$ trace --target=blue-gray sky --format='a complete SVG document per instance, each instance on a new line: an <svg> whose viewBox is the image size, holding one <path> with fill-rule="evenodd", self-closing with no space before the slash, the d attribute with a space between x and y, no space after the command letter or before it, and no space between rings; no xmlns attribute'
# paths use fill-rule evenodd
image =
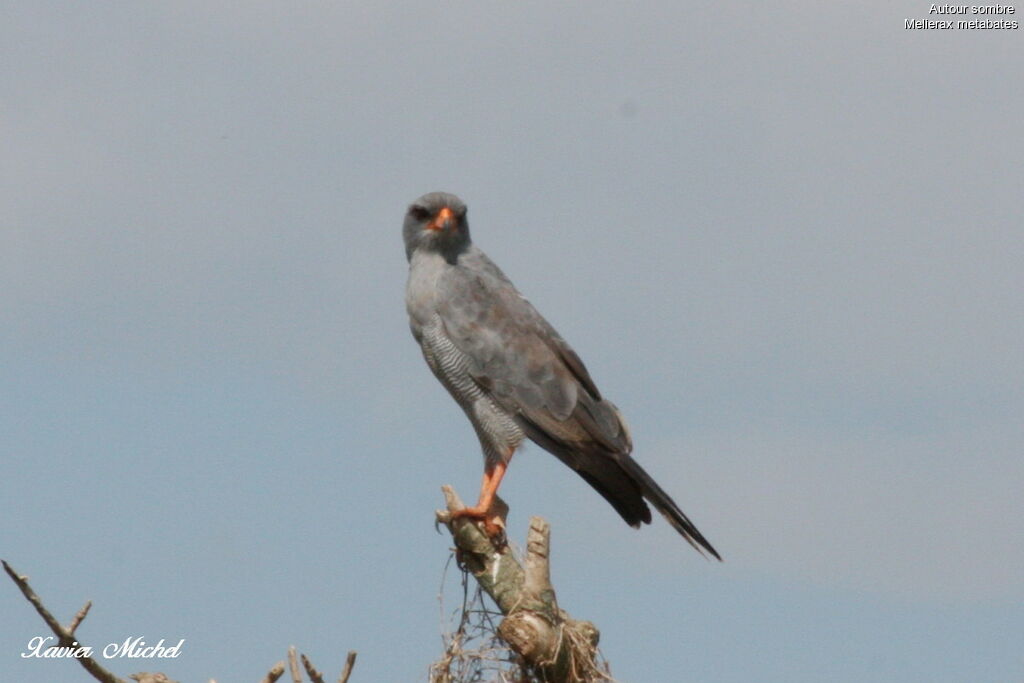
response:
<svg viewBox="0 0 1024 683"><path fill-rule="evenodd" d="M472 234L574 346L632 425L637 455L727 559L723 566L703 561L660 520L636 533L581 480L536 446L517 455L504 485L513 539L537 513L554 525L554 579L564 608L602 628L604 651L621 681L1004 681L1024 678L1024 502L1024 315L1024 153L1021 31L905 31L904 18L927 18L928 3L498 3L7 3L0 24L0 506L0 555L29 576L50 607L66 620L87 597L96 603L79 635L94 646L132 636L187 640L182 657L161 668L181 681L257 681L291 643L336 674L349 648L361 652L354 681L420 680L440 650L437 595L449 543L431 527L443 482L472 498L483 463L471 427L426 369L406 327L400 222L407 203L426 190L452 190L469 203ZM21 659L20 652L45 627L11 584L0 590L0 674L17 681L83 681L73 663ZM117 674L161 667L149 662L113 662Z"/></svg>

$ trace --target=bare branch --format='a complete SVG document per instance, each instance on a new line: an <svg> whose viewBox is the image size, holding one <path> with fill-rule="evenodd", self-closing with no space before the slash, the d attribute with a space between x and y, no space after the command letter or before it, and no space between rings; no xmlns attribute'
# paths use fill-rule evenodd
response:
<svg viewBox="0 0 1024 683"><path fill-rule="evenodd" d="M289 646L288 655L289 666L293 682L294 683L302 683L302 677L297 658L295 646Z"/></svg>
<svg viewBox="0 0 1024 683"><path fill-rule="evenodd" d="M598 629L591 623L574 619L558 607L550 580L550 526L540 517L531 518L524 569L506 544L497 547L475 522L464 518L452 519L451 513L464 507L462 501L449 485L442 488L446 499L447 511L437 511L437 521L447 525L456 544L459 563L473 575L479 585L494 601L505 617L496 631L542 680L554 682L573 682L611 680L597 662ZM507 507L499 515L504 518Z"/></svg>
<svg viewBox="0 0 1024 683"><path fill-rule="evenodd" d="M74 617L66 629L44 605L39 597L29 585L27 577L19 574L5 561L0 560L4 569L57 638L57 645L67 653L61 656L76 659L91 676L101 683L128 683L101 666L90 656L85 656L91 649L75 640L74 633L90 611L93 602L87 601ZM177 683L160 672L138 672L127 677L139 683ZM296 650L293 645L288 652L288 657L293 683L302 683L302 676L296 656ZM285 671L285 665L283 661L274 665L260 683L276 683ZM302 662L312 683L324 683L323 674L315 669L307 657L303 653ZM338 683L346 683L349 677L356 658L356 651L350 651Z"/></svg>
<svg viewBox="0 0 1024 683"><path fill-rule="evenodd" d="M305 654L301 654L301 661L312 683L324 683L322 673L317 670L311 663L307 656Z"/></svg>
<svg viewBox="0 0 1024 683"><path fill-rule="evenodd" d="M17 574L6 561L1 561L5 571L18 586L25 598L33 605L40 616L58 638L58 646L85 650L83 646L74 639L72 631L65 629L52 615L29 585L27 577ZM91 657L80 656L74 657L91 676L102 683L127 683L101 666ZM77 623L73 620L72 625L76 628L81 619L76 616ZM79 614L84 618L88 605Z"/></svg>
<svg viewBox="0 0 1024 683"><path fill-rule="evenodd" d="M92 605L91 599L85 603L85 604L74 617L67 629L68 633L72 635L87 615Z"/></svg>
<svg viewBox="0 0 1024 683"><path fill-rule="evenodd" d="M345 665L338 680L338 683L347 683L355 663L357 655L357 651L348 651Z"/></svg>
<svg viewBox="0 0 1024 683"><path fill-rule="evenodd" d="M285 670L285 665L284 661L278 661L268 672L261 682L262 683L275 683L283 674Z"/></svg>
<svg viewBox="0 0 1024 683"><path fill-rule="evenodd" d="M165 674L158 672L140 672L135 674L129 675L129 678L139 683L179 683L168 678Z"/></svg>

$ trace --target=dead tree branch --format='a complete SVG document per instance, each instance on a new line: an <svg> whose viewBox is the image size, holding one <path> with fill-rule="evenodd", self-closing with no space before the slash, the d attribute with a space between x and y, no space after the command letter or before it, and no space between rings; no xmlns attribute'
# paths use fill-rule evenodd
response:
<svg viewBox="0 0 1024 683"><path fill-rule="evenodd" d="M49 612L40 599L30 586L27 577L20 575L5 561L1 561L4 569L19 588L27 600L33 605L40 616L46 623L57 638L59 647L85 652L85 648L74 637L74 632L84 619L92 603L87 603L74 618L67 629ZM99 665L91 656L77 656L77 651L74 657L91 676L102 683L128 683Z"/></svg>
<svg viewBox="0 0 1024 683"><path fill-rule="evenodd" d="M74 617L67 630L72 636L78 627L87 615L92 605L91 599L85 603L85 604Z"/></svg>
<svg viewBox="0 0 1024 683"><path fill-rule="evenodd" d="M285 665L284 661L279 661L269 670L267 674L261 682L262 683L275 683L283 674L285 670Z"/></svg>
<svg viewBox="0 0 1024 683"><path fill-rule="evenodd" d="M524 563L519 562L507 545L497 546L471 519L452 519L451 513L465 507L451 486L443 486L447 510L437 512L437 520L448 527L457 548L457 556L462 566L473 575L480 587L492 598L504 617L497 630L498 634L522 659L539 680L554 683L576 683L611 680L607 672L597 662L598 629L590 622L577 620L558 607L550 577L549 557L550 545L550 526L540 517L531 517ZM503 522L508 507L498 507Z"/></svg>
<svg viewBox="0 0 1024 683"><path fill-rule="evenodd" d="M357 655L357 651L348 651L345 665L338 679L338 683L347 683L355 663Z"/></svg>
<svg viewBox="0 0 1024 683"><path fill-rule="evenodd" d="M45 606L29 584L27 577L19 574L5 561L0 560L4 569L56 636L59 643L53 647L66 648L67 657L76 659L91 676L102 683L129 683L99 665L91 656L86 655L92 650L74 638L74 632L86 617L92 605L91 600L86 603L73 618L68 627L62 626ZM139 672L128 677L138 683L177 683L160 672ZM294 683L302 683L302 675L298 665L295 647L290 647L288 653L288 658ZM306 655L302 653L301 660L312 683L325 683L322 675L312 664ZM285 662L277 662L262 680L262 683L275 683L285 672ZM356 657L356 651L350 651L338 683L346 683L351 673Z"/></svg>
<svg viewBox="0 0 1024 683"><path fill-rule="evenodd" d="M288 652L289 667L293 683L302 683L302 676L297 657L297 652L295 646L290 646Z"/></svg>

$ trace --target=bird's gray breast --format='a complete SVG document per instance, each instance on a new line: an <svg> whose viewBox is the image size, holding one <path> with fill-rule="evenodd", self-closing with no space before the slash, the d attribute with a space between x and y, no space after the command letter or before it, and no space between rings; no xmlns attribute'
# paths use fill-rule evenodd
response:
<svg viewBox="0 0 1024 683"><path fill-rule="evenodd" d="M473 286L472 278L467 278L465 273L436 255L417 252L412 258L406 297L412 332L420 344L426 361L435 375L464 411L476 430L486 457L490 461L507 460L525 436L512 415L498 404L490 394L475 379L474 374L479 374L481 359L476 359L461 349L453 342L445 325L441 310L451 310L445 297L451 297L453 292L469 293Z"/></svg>

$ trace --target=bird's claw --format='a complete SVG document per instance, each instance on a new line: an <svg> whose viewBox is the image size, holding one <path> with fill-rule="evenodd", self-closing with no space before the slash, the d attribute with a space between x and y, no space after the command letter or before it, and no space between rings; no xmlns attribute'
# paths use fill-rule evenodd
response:
<svg viewBox="0 0 1024 683"><path fill-rule="evenodd" d="M443 524L447 526L451 521L451 513L446 510L435 510L435 521L434 525L436 533L440 534L441 532L440 526Z"/></svg>
<svg viewBox="0 0 1024 683"><path fill-rule="evenodd" d="M492 514L492 511L484 511L474 508L464 508L449 513L448 518L449 522L459 518L469 519L474 522L477 526L498 549L505 545L505 524L503 518L499 515Z"/></svg>
<svg viewBox="0 0 1024 683"><path fill-rule="evenodd" d="M504 545L505 539L505 529L504 520L497 516L486 518L479 520L484 532L492 542L499 546Z"/></svg>

